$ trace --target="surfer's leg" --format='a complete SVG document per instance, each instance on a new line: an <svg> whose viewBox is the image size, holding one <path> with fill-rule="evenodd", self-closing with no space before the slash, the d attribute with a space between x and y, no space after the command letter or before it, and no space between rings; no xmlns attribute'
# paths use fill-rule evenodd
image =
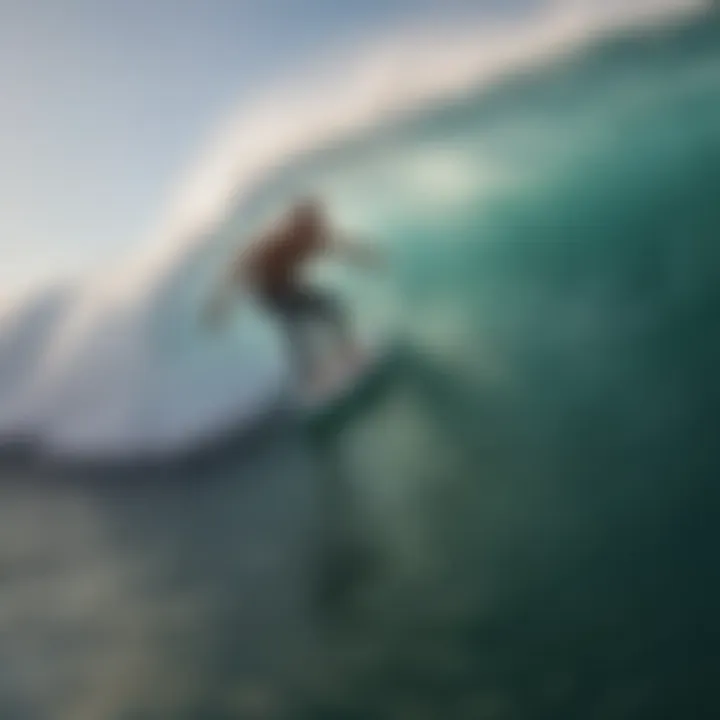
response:
<svg viewBox="0 0 720 720"><path fill-rule="evenodd" d="M329 327L340 347L346 361L352 362L358 354L347 317L341 304L336 298L313 288L295 286L285 288L280 292L276 292L266 298L268 304L282 324L293 366L305 377L313 380L320 370L316 361L317 354L310 326L316 323Z"/></svg>
<svg viewBox="0 0 720 720"><path fill-rule="evenodd" d="M304 313L311 319L320 321L332 327L336 332L341 333L345 331L345 315L343 309L338 301L328 293L313 289L308 289L304 288L301 292L302 297L300 301Z"/></svg>
<svg viewBox="0 0 720 720"><path fill-rule="evenodd" d="M263 293L262 301L275 317L280 325L293 370L301 376L306 378L312 374L314 365L312 344L308 334L304 315L293 288L284 288L280 290L275 290Z"/></svg>
<svg viewBox="0 0 720 720"><path fill-rule="evenodd" d="M354 360L357 354L357 347L347 312L344 306L337 296L312 288L304 287L298 290L299 296L297 302L302 316L313 322L318 322L330 329L339 348L348 361Z"/></svg>

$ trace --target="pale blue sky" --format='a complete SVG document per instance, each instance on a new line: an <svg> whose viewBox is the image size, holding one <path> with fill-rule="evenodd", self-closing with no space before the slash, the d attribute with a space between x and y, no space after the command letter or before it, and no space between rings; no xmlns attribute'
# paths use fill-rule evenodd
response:
<svg viewBox="0 0 720 720"><path fill-rule="evenodd" d="M137 245L160 212L171 188L211 129L250 92L284 75L331 43L351 42L425 16L495 11L527 4L525 0L257 0L0 0L0 250L0 283L6 289L21 288L47 277L100 266Z"/></svg>

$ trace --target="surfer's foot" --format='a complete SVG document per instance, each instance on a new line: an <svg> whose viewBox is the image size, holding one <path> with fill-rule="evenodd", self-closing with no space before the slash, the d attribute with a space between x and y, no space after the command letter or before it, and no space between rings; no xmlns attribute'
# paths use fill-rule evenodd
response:
<svg viewBox="0 0 720 720"><path fill-rule="evenodd" d="M306 385L310 394L315 395L340 382L351 375L354 370L361 364L364 356L360 346L353 343L348 343L336 353L319 364L320 365L307 373L306 378Z"/></svg>

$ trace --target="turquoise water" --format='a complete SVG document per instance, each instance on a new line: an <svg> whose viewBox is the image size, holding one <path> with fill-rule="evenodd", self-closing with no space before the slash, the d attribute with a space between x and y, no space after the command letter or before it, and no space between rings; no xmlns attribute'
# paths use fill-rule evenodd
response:
<svg viewBox="0 0 720 720"><path fill-rule="evenodd" d="M393 165L406 148L450 156L459 167L445 207L434 208L432 190L397 209L395 194L409 193L402 183L369 182L381 200L373 224L396 237L404 322L428 338L434 357L431 374L418 379L434 426L421 430L396 418L383 435L391 457L405 430L414 439L408 465L387 471L387 484L404 477L413 503L399 512L406 524L398 532L404 566L416 569L390 609L383 607L364 632L376 632L387 654L368 673L355 700L371 714L388 705L431 717L704 717L715 713L712 663L718 589L712 519L717 510L718 345L717 235L720 224L720 27L713 21L643 36L621 38L589 53L440 111L380 144L380 164Z"/></svg>
<svg viewBox="0 0 720 720"><path fill-rule="evenodd" d="M374 132L299 165L267 190L272 204L284 193L321 188L344 223L374 239L387 253L387 272L376 278L317 270L326 282L340 285L362 328L403 333L406 351L391 387L354 417L318 434L283 423L246 447L230 447L189 467L101 475L46 472L3 484L2 558L8 577L0 618L8 642L0 646L2 667L12 668L0 686L10 717L166 718L287 717L338 718L696 718L717 716L717 517L720 456L715 443L720 408L717 271L720 266L720 26L714 16L683 25L624 36Z"/></svg>

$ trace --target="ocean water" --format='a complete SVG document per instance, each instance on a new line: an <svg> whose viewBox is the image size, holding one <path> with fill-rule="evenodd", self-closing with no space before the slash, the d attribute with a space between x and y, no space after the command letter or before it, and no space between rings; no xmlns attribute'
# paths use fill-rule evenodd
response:
<svg viewBox="0 0 720 720"><path fill-rule="evenodd" d="M711 10L685 20L616 32L472 91L428 104L278 167L224 216L221 234L195 245L154 283L119 284L100 299L92 287L42 296L6 318L0 341L4 429L55 454L8 458L0 486L0 713L3 718L468 718L700 718L717 716L718 648L718 425L720 166L720 22ZM381 390L318 430L286 411L286 369L276 336L260 315L242 311L232 333L217 339L203 334L191 319L234 230L260 221L294 193L321 192L342 222L382 246L387 266L377 277L317 267L317 280L341 291L363 334L401 337L404 351ZM103 467L55 462L103 455ZM202 441L205 453L186 455Z"/></svg>

